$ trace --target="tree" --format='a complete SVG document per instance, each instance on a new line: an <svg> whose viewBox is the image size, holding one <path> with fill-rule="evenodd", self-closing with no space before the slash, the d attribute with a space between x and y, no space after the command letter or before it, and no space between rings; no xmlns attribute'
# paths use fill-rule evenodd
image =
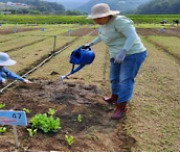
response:
<svg viewBox="0 0 180 154"><path fill-rule="evenodd" d="M136 13L141 14L179 14L180 12L180 0L157 0L159 1L155 0L153 0L147 4L143 5L139 7Z"/></svg>

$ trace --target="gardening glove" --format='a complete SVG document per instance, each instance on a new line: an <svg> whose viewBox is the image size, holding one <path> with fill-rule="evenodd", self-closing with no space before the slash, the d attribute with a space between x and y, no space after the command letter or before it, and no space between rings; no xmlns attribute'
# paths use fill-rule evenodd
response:
<svg viewBox="0 0 180 154"><path fill-rule="evenodd" d="M32 82L26 79L24 79L23 83L28 84L32 83Z"/></svg>
<svg viewBox="0 0 180 154"><path fill-rule="evenodd" d="M119 53L117 53L117 54L114 58L114 63L122 63L126 56L126 54L127 50L123 49L122 50L121 49Z"/></svg>
<svg viewBox="0 0 180 154"><path fill-rule="evenodd" d="M6 79L2 78L1 84L5 84L6 83Z"/></svg>
<svg viewBox="0 0 180 154"><path fill-rule="evenodd" d="M88 43L90 44L86 44L81 47L83 49L88 49L95 44L91 43Z"/></svg>

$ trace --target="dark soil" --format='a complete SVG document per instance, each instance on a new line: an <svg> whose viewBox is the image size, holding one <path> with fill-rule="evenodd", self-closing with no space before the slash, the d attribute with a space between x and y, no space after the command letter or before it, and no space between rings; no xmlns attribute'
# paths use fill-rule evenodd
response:
<svg viewBox="0 0 180 154"><path fill-rule="evenodd" d="M161 29L147 28L137 28L137 30L138 34L146 36L151 35L156 35L169 36L173 36L180 37L180 27L176 27L174 28L167 28L163 30Z"/></svg>
<svg viewBox="0 0 180 154"><path fill-rule="evenodd" d="M114 105L106 104L101 98L101 96L104 92L100 90L94 85L85 85L77 83L68 83L57 81L58 82L36 80L33 84L27 85L17 84L15 88L8 91L0 96L1 103L6 104L5 109L21 110L24 108L31 110L31 114L27 114L28 125L32 117L33 116L38 113L47 113L48 109L51 108L55 109L58 112L53 116L60 118L61 124L61 129L58 133L53 133L45 134L39 131L37 135L30 137L25 127L18 127L18 133L20 146L17 150L14 143L14 139L11 126L7 126L8 130L4 135L1 135L0 140L1 146L0 151L95 151L130 151L131 146L135 145L135 140L132 138L127 136L123 130L122 126L124 122L125 118L120 121L112 121L110 118L112 113L114 109ZM65 133L73 136L75 141L71 147L66 144L64 137ZM77 119L78 114L81 114L83 118L82 122L78 122Z"/></svg>
<svg viewBox="0 0 180 154"><path fill-rule="evenodd" d="M14 28L10 28L8 29L0 29L0 34L3 35L11 34L12 33L16 33L28 31L33 31L41 29L39 28L18 28L17 27L16 32L12 31L14 30Z"/></svg>

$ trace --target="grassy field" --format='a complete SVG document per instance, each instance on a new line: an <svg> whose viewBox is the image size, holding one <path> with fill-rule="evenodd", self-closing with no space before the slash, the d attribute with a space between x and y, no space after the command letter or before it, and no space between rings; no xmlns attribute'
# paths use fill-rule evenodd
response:
<svg viewBox="0 0 180 154"><path fill-rule="evenodd" d="M178 43L180 40L180 38L167 36L166 37L164 36L165 37L159 36L150 36L149 35L148 40L152 41L161 47L165 49L171 54L178 58L179 60L180 58L180 44Z"/></svg>
<svg viewBox="0 0 180 154"><path fill-rule="evenodd" d="M179 37L172 35L155 33L150 35L141 35L141 38L146 47L148 52L148 56L139 73L136 79L134 95L128 106L128 111L127 116L123 122L114 122L103 119L105 122L103 126L95 127L97 126L91 127L91 134L87 134L88 130L79 133L76 137L82 136L81 137L78 143L83 145L82 139L89 139L87 136L91 136L90 143L95 143L94 150L95 151L102 146L100 143L105 140L108 141L104 143L106 148L113 143L126 142L122 145L130 151L148 151L161 152L170 151L174 152L180 150L180 103L180 95L179 90L180 86L179 75L180 77L179 60ZM67 74L71 69L71 65L69 62L69 56L74 49L89 42L96 37L93 35L68 35L68 30L71 29L74 31L85 28L94 28L94 26L73 24L69 25L65 24L59 25L38 25L34 26L20 25L16 25L18 29L29 28L34 28L34 30L0 35L0 50L8 53L11 57L17 61L17 64L8 68L17 73L22 73L31 68L45 57L52 53L54 42L54 35L57 35L56 50L57 50L71 42L70 47L65 50L61 53L55 56L49 61L33 73L27 76L27 78L33 81L37 79L42 80L46 80L54 82L59 80L59 76ZM110 92L109 73L109 57L107 48L102 42L91 48L97 54L92 64L87 66L83 69L66 80L65 83L71 83L71 86L76 83L81 83L85 85L96 85L100 90L95 92L99 99L93 98L89 98L89 100L94 100L99 106L97 104L97 113L93 112L91 114L95 116L92 121L99 117L100 105L101 105L100 96ZM151 24L141 24L136 26L139 28L144 28L148 31L152 27L157 29L162 28ZM15 25L5 25L3 30L13 29ZM49 103L49 107L52 105L58 109L61 105ZM104 107L100 110L105 110L103 116L108 116L109 114ZM59 140L57 142L63 141L58 135L52 138ZM84 97L81 92L79 88L77 88L77 94ZM116 151L115 147L109 147L109 151ZM135 144L130 143L130 138L134 138ZM44 32L40 31L42 27L46 28ZM36 108L36 101L33 105L32 109ZM77 109L70 106L70 111ZM8 139L9 136L5 134L3 137ZM102 134L97 134L99 129ZM82 134L86 134L87 135L83 138ZM117 134L120 135L118 139L116 138ZM36 137L32 139L36 142ZM10 97L12 94L11 89L10 91ZM109 131L105 129L109 127ZM70 147L70 151L74 151ZM38 98L42 96L39 94ZM111 133L118 133L115 135ZM39 104L43 106L45 104ZM129 137L128 139L124 136ZM68 117L69 119L73 117Z"/></svg>
<svg viewBox="0 0 180 154"><path fill-rule="evenodd" d="M17 24L17 23L22 24L62 24L66 23L71 24L75 23L84 24L92 24L93 22L92 20L88 20L87 21L86 16L57 16L45 15L47 16L39 15L35 15L37 16L31 15L0 15L0 19L2 23ZM136 23L157 23L155 24L162 22L160 21L165 20L169 23L172 23L172 20L179 19L180 17L180 15L126 15L130 18Z"/></svg>

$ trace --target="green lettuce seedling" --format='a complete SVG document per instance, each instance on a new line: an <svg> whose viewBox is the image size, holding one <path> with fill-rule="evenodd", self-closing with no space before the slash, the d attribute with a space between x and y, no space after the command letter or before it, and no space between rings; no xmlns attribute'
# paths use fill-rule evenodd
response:
<svg viewBox="0 0 180 154"><path fill-rule="evenodd" d="M78 114L77 119L78 122L82 122L82 115L80 114Z"/></svg>
<svg viewBox="0 0 180 154"><path fill-rule="evenodd" d="M32 129L28 128L27 130L29 134L30 137L31 135L31 137L37 134L37 129Z"/></svg>
<svg viewBox="0 0 180 154"><path fill-rule="evenodd" d="M52 116L56 113L56 110L51 108L48 109L48 114Z"/></svg>
<svg viewBox="0 0 180 154"><path fill-rule="evenodd" d="M6 133L6 129L7 131L6 127L0 127L0 134L2 134Z"/></svg>
<svg viewBox="0 0 180 154"><path fill-rule="evenodd" d="M26 108L23 108L23 112L24 111L28 114L32 112L28 109Z"/></svg>
<svg viewBox="0 0 180 154"><path fill-rule="evenodd" d="M32 117L31 121L32 125L32 128L36 128L41 130L45 133L52 132L56 132L61 128L60 125L60 120L61 119L57 118L55 120L53 116L47 116L47 114L37 114L33 117Z"/></svg>
<svg viewBox="0 0 180 154"><path fill-rule="evenodd" d="M3 109L5 106L5 104L0 103L0 109Z"/></svg>
<svg viewBox="0 0 180 154"><path fill-rule="evenodd" d="M65 135L65 140L70 147L74 142L74 137L72 136Z"/></svg>

